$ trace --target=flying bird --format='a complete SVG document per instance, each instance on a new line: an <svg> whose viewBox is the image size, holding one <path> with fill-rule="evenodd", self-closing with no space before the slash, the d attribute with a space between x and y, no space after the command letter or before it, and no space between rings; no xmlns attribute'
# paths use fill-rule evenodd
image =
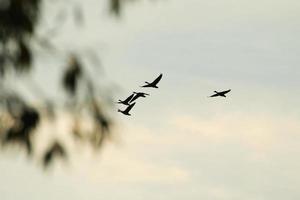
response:
<svg viewBox="0 0 300 200"><path fill-rule="evenodd" d="M141 92L132 92L136 95L130 100L130 103L136 100L137 98L142 97L146 97L146 95L150 95L149 94Z"/></svg>
<svg viewBox="0 0 300 200"><path fill-rule="evenodd" d="M123 100L118 100L118 102L117 103L126 105L130 105L130 101L131 101L135 94L133 94L131 95L124 100L122 101Z"/></svg>
<svg viewBox="0 0 300 200"><path fill-rule="evenodd" d="M125 115L131 116L131 114L129 112L133 107L135 104L134 102L133 104L130 104L129 107L128 105L126 109L122 111L123 110L118 109L118 112L120 112L124 114Z"/></svg>
<svg viewBox="0 0 300 200"><path fill-rule="evenodd" d="M161 79L162 78L162 74L160 74L153 82L149 83L150 82L144 82L147 84L140 87L147 87L158 88L157 83L158 85L158 83Z"/></svg>
<svg viewBox="0 0 300 200"><path fill-rule="evenodd" d="M216 96L226 97L225 93L226 95L228 93L232 90L230 89L225 91L220 92L214 91L216 94L211 95L210 97L218 97Z"/></svg>

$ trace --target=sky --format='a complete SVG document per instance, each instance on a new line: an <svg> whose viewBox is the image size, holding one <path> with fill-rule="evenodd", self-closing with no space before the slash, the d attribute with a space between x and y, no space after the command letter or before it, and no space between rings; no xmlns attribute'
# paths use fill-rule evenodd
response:
<svg viewBox="0 0 300 200"><path fill-rule="evenodd" d="M71 23L64 26L63 34L56 38L55 42L68 49L94 48L101 56L107 80L119 88L115 94L116 98L125 98L133 91L142 91L150 93L149 97L139 100L133 109L131 117L116 114L118 139L106 145L100 155L93 155L86 150L78 154L73 165L58 164L51 172L45 172L27 160L25 156L13 156L9 153L0 154L1 185L0 190L1 199L8 200L23 199L38 200L67 199L78 200L85 199L96 200L100 199L113 200L168 200L195 199L224 200L295 200L300 198L299 188L300 182L300 160L298 159L300 151L300 113L298 107L300 100L299 78L300 50L299 34L300 30L300 2L295 0L215 0L211 1L197 0L185 0L145 1L129 3L125 8L122 18L118 20L107 16L104 5L97 7L97 0L88 0L92 3L83 4L83 9L87 10L85 28L78 31ZM145 81L150 81L163 72L163 76L158 89L142 89L138 87ZM216 90L232 89L226 98L206 98ZM46 5L48 13L53 12L51 5ZM36 64L43 62L44 54Z"/></svg>

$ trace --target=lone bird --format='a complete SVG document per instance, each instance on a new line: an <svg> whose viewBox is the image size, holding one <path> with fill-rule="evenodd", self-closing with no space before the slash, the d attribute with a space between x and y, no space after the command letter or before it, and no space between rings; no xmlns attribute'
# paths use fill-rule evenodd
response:
<svg viewBox="0 0 300 200"><path fill-rule="evenodd" d="M118 112L120 112L124 114L125 115L131 116L131 114L129 112L133 107L135 104L134 102L133 104L131 104L123 111L119 109L118 108Z"/></svg>
<svg viewBox="0 0 300 200"><path fill-rule="evenodd" d="M216 94L211 95L210 97L218 97L216 96L226 97L225 93L226 95L228 93L232 90L230 89L225 91L220 92L214 91Z"/></svg>
<svg viewBox="0 0 300 200"><path fill-rule="evenodd" d="M135 94L133 94L131 95L124 100L122 101L123 100L118 100L118 102L117 103L126 105L130 105L130 101L131 101Z"/></svg>
<svg viewBox="0 0 300 200"><path fill-rule="evenodd" d="M147 87L158 88L157 83L158 85L158 83L161 79L162 78L162 74L160 74L153 82L149 83L150 82L144 82L147 84L140 87Z"/></svg>
<svg viewBox="0 0 300 200"><path fill-rule="evenodd" d="M136 95L130 100L130 103L134 101L140 97L144 97L145 99L146 95L150 95L149 94L141 92L132 92Z"/></svg>

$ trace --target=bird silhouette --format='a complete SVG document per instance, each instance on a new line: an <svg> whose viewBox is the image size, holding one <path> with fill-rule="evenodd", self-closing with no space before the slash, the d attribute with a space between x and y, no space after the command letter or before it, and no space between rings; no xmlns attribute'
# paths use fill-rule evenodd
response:
<svg viewBox="0 0 300 200"><path fill-rule="evenodd" d="M133 107L135 104L136 103L133 103L129 105L129 107L128 105L126 109L122 111L123 110L118 109L118 112L120 112L124 114L125 115L131 116L131 114L129 112Z"/></svg>
<svg viewBox="0 0 300 200"><path fill-rule="evenodd" d="M220 92L214 91L216 93L208 97L218 97L216 96L226 97L225 93L226 95L228 93L232 90L231 89L224 91Z"/></svg>
<svg viewBox="0 0 300 200"><path fill-rule="evenodd" d="M130 105L130 102L132 98L133 98L135 94L133 94L131 95L124 100L122 101L123 100L118 100L118 102L117 103L126 105Z"/></svg>
<svg viewBox="0 0 300 200"><path fill-rule="evenodd" d="M160 74L153 82L149 83L150 82L144 82L147 84L140 87L147 87L158 88L157 83L158 85L158 83L161 79L162 78L162 74Z"/></svg>
<svg viewBox="0 0 300 200"><path fill-rule="evenodd" d="M130 101L131 104L133 102L140 97L146 97L148 94L149 96L149 94L141 92L133 92L135 95Z"/></svg>

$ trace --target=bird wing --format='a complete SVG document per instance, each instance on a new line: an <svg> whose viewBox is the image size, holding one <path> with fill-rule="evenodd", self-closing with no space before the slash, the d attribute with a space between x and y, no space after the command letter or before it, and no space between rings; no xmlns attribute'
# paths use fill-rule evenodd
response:
<svg viewBox="0 0 300 200"><path fill-rule="evenodd" d="M133 104L131 104L126 108L124 112L128 112L127 113L132 109L135 104L134 102Z"/></svg>
<svg viewBox="0 0 300 200"><path fill-rule="evenodd" d="M151 83L155 85L161 80L162 77L162 74L161 74Z"/></svg>
<svg viewBox="0 0 300 200"><path fill-rule="evenodd" d="M147 83L147 84L140 86L141 87L149 87L150 84Z"/></svg>
<svg viewBox="0 0 300 200"><path fill-rule="evenodd" d="M140 92L136 92L136 94L141 96L146 95L150 95L148 93Z"/></svg>
<svg viewBox="0 0 300 200"><path fill-rule="evenodd" d="M125 99L125 102L131 102L129 101L133 98L134 94L131 95Z"/></svg>
<svg viewBox="0 0 300 200"><path fill-rule="evenodd" d="M230 88L229 90L223 91L222 94L226 94L231 91Z"/></svg>
<svg viewBox="0 0 300 200"><path fill-rule="evenodd" d="M140 97L141 96L137 94L139 93L135 94L135 96L129 101L132 102L136 100L136 99Z"/></svg>
<svg viewBox="0 0 300 200"><path fill-rule="evenodd" d="M230 89L224 92L227 92L225 94L231 91Z"/></svg>
<svg viewBox="0 0 300 200"><path fill-rule="evenodd" d="M214 94L209 97L214 97L219 96L219 93L215 94Z"/></svg>

